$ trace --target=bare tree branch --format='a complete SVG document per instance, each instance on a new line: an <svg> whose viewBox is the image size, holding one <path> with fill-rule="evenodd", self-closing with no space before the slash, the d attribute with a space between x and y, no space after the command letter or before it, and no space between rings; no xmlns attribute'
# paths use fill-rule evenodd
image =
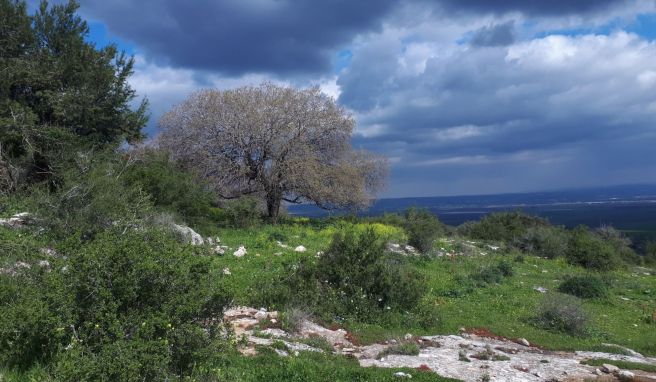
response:
<svg viewBox="0 0 656 382"><path fill-rule="evenodd" d="M265 83L257 87L244 87L226 91L206 90L195 93L164 115L160 121L162 131L158 143L160 147L170 152L172 158L212 183L222 197L227 198L256 194L266 200L269 217L276 218L281 202L296 203L310 201L324 208L357 208L366 206L383 186L387 173L387 159L368 152L353 150L350 141L355 125L353 117L331 98L321 93L319 88L297 89Z"/></svg>

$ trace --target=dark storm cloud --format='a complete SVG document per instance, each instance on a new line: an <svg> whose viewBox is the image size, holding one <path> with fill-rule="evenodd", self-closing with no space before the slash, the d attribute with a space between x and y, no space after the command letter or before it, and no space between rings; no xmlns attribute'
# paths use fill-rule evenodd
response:
<svg viewBox="0 0 656 382"><path fill-rule="evenodd" d="M502 13L515 11L534 16L551 16L575 14L579 14L606 9L613 5L618 5L619 1L615 0L493 0L441 0L440 4L449 10L473 12L476 13Z"/></svg>
<svg viewBox="0 0 656 382"><path fill-rule="evenodd" d="M635 35L624 33L573 35L552 35L554 28L575 28L590 22L600 24L637 13L638 2L601 0L535 0L348 1L260 0L186 1L164 0L86 0L81 9L83 16L105 23L111 33L135 44L139 58L134 87L153 101L154 121L168 107L199 87L234 87L271 79L298 86L321 83L331 85L341 104L353 111L359 125L353 144L387 155L393 164L388 196L503 192L656 180L656 130L652 127L656 114L656 45ZM338 64L332 62L341 50L348 59Z"/></svg>
<svg viewBox="0 0 656 382"><path fill-rule="evenodd" d="M160 0L120 1L91 0L83 2L81 11L89 17L102 21L114 33L137 44L152 59L159 59L170 65L233 74L253 72L264 72L280 74L298 72L314 73L329 70L333 51L342 44L348 44L358 32L374 30L379 26L381 18L389 12L393 4L392 0L355 1L345 0L316 1L294 0L228 0L220 1L210 0L194 1Z"/></svg>
<svg viewBox="0 0 656 382"><path fill-rule="evenodd" d="M488 47L493 46L506 46L512 44L514 41L514 22L510 21L502 24L498 24L484 27L477 30L470 41L472 45Z"/></svg>
<svg viewBox="0 0 656 382"><path fill-rule="evenodd" d="M342 91L340 101L357 111L361 128L355 145L384 152L392 158L398 158L394 165L393 180L404 185L390 190L390 195L402 195L403 188L426 189L427 193L470 193L475 184L486 185L486 192L548 188L569 185L609 184L636 181L642 178L632 169L638 168L645 174L654 174L655 158L651 153L656 137L652 122L656 114L654 87L656 83L656 65L648 58L656 53L656 46L630 34L619 33L609 36L553 36L485 49L462 48L452 53L428 56L422 71L408 71L412 58L404 55L409 47L387 41L365 44L355 52L351 66L337 79ZM448 179L449 189L435 190L441 179ZM369 62L377 62L376 70L370 70Z"/></svg>

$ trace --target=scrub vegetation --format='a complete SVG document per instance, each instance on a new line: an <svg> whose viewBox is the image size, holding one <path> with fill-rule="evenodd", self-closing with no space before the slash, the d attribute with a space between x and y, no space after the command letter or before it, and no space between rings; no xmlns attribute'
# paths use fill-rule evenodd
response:
<svg viewBox="0 0 656 382"><path fill-rule="evenodd" d="M130 109L135 94L127 83L133 61L110 47L98 50L84 40L88 27L76 14L75 2L49 7L45 4L31 17L22 1L0 0L0 23L16 32L2 35L0 92L0 329L0 381L283 381L393 381L402 369L361 368L355 360L334 354L305 352L282 357L270 348L260 348L254 357L238 353L242 339L221 321L225 308L240 305L281 311L281 324L292 332L304 318L347 330L354 342L365 344L420 335L449 334L476 328L554 350L610 350L604 343L622 345L648 355L656 356L656 285L653 244L638 255L626 238L610 227L564 229L539 218L515 212L498 213L458 227L447 227L426 210L412 209L403 214L364 218L353 216L319 219L286 216L278 204L285 198L303 197L326 207L360 204L370 185L379 185L380 167L361 172L372 157L355 155L348 149L333 168L327 152L316 153L311 139L298 147L317 157L301 173L285 178L285 188L274 188L274 199L264 190L270 172L250 180L237 159L229 169L240 174L231 185L243 197L227 200L220 185L205 174L230 157L225 151L201 173L162 147L138 145L148 103ZM346 168L360 177L354 201L333 183L317 190L298 180L319 167L338 180L344 175L331 172ZM413 355L421 351L415 343L401 342L387 354ZM414 381L446 381L430 371L412 370ZM310 338L307 343L327 350L325 341ZM260 170L272 169L267 161Z"/></svg>

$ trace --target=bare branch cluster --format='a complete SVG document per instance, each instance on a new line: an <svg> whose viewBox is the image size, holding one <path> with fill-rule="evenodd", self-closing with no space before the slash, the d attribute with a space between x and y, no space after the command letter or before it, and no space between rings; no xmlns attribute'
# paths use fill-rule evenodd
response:
<svg viewBox="0 0 656 382"><path fill-rule="evenodd" d="M270 217L276 218L282 200L294 203L310 201L324 208L356 208L366 206L376 191L383 186L387 170L387 160L372 153L353 149L350 142L355 124L353 117L317 88L298 89L265 83L256 87L245 87L229 90L204 90L196 93L164 115L159 122L162 132L158 141L160 147L170 152L172 158L212 183L223 198L234 198L246 195L258 195L265 199Z"/></svg>

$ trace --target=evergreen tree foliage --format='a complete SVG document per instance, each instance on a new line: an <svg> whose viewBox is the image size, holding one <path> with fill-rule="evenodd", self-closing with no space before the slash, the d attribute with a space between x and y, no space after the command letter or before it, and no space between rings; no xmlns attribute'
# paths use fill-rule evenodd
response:
<svg viewBox="0 0 656 382"><path fill-rule="evenodd" d="M126 140L132 142L142 138L141 130L147 120L147 103L144 99L134 111L131 106L136 94L127 81L133 71L134 59L119 51L114 44L99 48L86 39L90 28L76 13L78 6L76 1L51 6L43 0L35 14L29 15L24 0L0 0L0 93L0 191L13 191L26 184L53 179L58 159L66 140L81 138L88 143L96 145L118 144Z"/></svg>

